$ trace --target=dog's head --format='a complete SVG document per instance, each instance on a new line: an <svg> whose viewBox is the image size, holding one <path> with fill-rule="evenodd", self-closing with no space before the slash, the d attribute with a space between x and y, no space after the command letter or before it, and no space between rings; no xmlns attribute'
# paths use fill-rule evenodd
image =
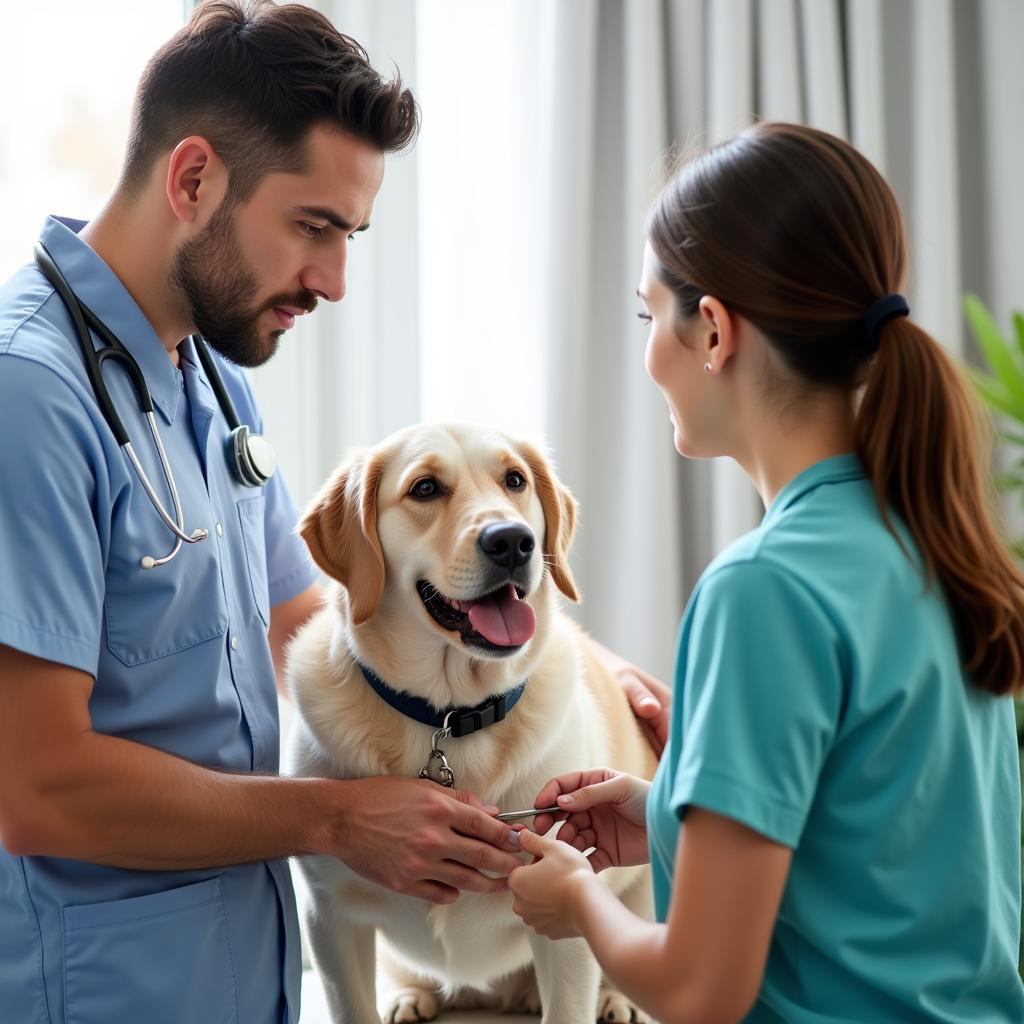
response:
<svg viewBox="0 0 1024 1024"><path fill-rule="evenodd" d="M551 583L570 599L579 600L566 558L576 521L576 502L556 478L547 457L536 447L490 430L461 426L423 426L405 429L374 448L353 453L325 485L298 527L317 565L346 588L351 625L368 623L385 602L392 611L407 611L414 622L476 657L499 659L521 651L535 631L534 604Z"/></svg>

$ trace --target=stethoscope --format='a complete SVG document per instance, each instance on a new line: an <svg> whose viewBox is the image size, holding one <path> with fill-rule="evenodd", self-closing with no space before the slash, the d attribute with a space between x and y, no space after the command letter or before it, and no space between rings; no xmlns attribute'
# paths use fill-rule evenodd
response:
<svg viewBox="0 0 1024 1024"><path fill-rule="evenodd" d="M176 538L174 548L162 559L147 555L140 559L141 568L147 569L166 564L178 553L183 542L192 544L207 539L209 531L200 527L186 534L179 495L154 416L152 398L139 365L124 345L76 295L42 243L37 241L34 252L36 263L62 299L72 319L93 390L102 413L119 444L124 450L157 512ZM198 334L192 336L192 342L230 429L228 442L229 460L237 480L243 485L257 487L264 485L276 471L276 456L272 446L240 421L204 339ZM141 410L146 415L174 507L174 519L170 516L154 489L138 458L103 380L101 368L105 359L114 359L122 364L133 384ZM95 348L89 330L90 326L106 344L100 349Z"/></svg>

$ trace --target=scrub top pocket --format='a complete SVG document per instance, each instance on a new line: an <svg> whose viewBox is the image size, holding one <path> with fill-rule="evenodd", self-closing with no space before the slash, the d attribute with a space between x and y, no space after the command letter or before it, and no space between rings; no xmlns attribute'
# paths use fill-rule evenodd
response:
<svg viewBox="0 0 1024 1024"><path fill-rule="evenodd" d="M229 624L216 543L210 539L184 547L171 562L151 569L142 569L138 564L139 554L151 551L164 552L173 537L158 519L152 530L157 540L136 540L120 548L107 573L104 606L107 649L125 666L136 666L179 652L224 634Z"/></svg>
<svg viewBox="0 0 1024 1024"><path fill-rule="evenodd" d="M65 1024L180 1024L189 1020L209 1024L238 1024L237 993L220 876L197 883L145 896L63 909L65 984Z"/></svg>

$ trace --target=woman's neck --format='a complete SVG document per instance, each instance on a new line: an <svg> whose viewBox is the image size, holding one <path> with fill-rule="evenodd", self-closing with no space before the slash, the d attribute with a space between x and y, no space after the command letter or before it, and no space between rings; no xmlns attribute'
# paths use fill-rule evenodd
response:
<svg viewBox="0 0 1024 1024"><path fill-rule="evenodd" d="M770 506L783 487L807 468L827 458L856 451L855 415L850 397L846 394L826 393L811 399L805 399L771 415L758 416L747 431L747 442L735 457L754 484L766 508Z"/></svg>

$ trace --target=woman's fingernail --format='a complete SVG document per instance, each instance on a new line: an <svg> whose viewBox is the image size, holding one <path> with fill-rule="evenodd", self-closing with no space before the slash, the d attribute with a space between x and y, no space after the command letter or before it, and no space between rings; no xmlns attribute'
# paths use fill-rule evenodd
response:
<svg viewBox="0 0 1024 1024"><path fill-rule="evenodd" d="M657 701L651 698L646 698L641 700L640 704L643 709L655 709L660 707Z"/></svg>
<svg viewBox="0 0 1024 1024"><path fill-rule="evenodd" d="M521 843L518 831L509 831L508 842L512 845L518 848L521 848Z"/></svg>
<svg viewBox="0 0 1024 1024"><path fill-rule="evenodd" d="M488 814L493 816L499 813L499 808L494 805L483 805L482 809Z"/></svg>
<svg viewBox="0 0 1024 1024"><path fill-rule="evenodd" d="M574 797L570 794L561 795L557 798L557 802L562 805L570 804L574 802Z"/></svg>

